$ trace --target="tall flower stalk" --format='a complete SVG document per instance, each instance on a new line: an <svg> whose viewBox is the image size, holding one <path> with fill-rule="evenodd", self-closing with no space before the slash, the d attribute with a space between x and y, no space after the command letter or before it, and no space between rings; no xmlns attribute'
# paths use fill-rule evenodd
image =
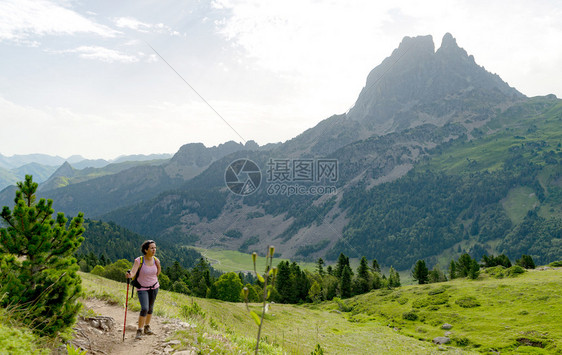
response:
<svg viewBox="0 0 562 355"><path fill-rule="evenodd" d="M248 302L249 289L245 286L243 290L246 306L252 317L258 326L258 330L256 343L255 354L257 355L259 350L259 346L263 321L266 311L268 303L267 302L270 296L272 287L277 273L277 268L272 266L273 264L273 257L275 250L274 246L269 246L266 258L266 264L265 271L263 275L257 272L256 262L257 260L257 253L253 251L252 256L254 271L257 278L263 285L263 294L262 313L260 317L256 312L249 309Z"/></svg>

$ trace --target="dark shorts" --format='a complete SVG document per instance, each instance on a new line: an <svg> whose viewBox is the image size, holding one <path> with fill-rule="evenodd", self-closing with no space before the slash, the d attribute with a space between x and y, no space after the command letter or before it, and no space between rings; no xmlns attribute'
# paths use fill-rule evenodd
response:
<svg viewBox="0 0 562 355"><path fill-rule="evenodd" d="M158 292L158 288L154 289L138 291L137 290L138 295L139 303L140 301L141 309L140 316L145 316L148 314L152 314L153 312L153 308L156 297Z"/></svg>

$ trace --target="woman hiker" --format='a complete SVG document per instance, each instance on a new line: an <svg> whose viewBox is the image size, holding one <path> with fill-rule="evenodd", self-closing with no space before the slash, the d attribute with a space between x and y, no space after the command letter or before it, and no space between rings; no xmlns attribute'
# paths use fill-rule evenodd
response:
<svg viewBox="0 0 562 355"><path fill-rule="evenodd" d="M159 286L158 277L161 271L160 261L154 256L156 251L156 243L152 240L147 240L142 244L141 249L143 255L135 259L133 267L126 275L127 279L133 277L140 268L138 276L136 279L140 285L134 286L138 288L137 294L141 307L138 323L138 327L135 339L142 339L143 330L145 335L150 335L154 334L150 328L150 323L155 300L157 295Z"/></svg>

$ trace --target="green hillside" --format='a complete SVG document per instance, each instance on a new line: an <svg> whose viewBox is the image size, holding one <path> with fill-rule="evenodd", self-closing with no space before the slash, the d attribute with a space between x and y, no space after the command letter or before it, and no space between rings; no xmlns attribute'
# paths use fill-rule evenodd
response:
<svg viewBox="0 0 562 355"><path fill-rule="evenodd" d="M337 199L303 195L287 196L266 194L267 186L253 194L240 199L240 206L262 209L264 214L273 217L282 215L292 223L282 232L260 234L258 240L276 245L283 257L300 257L310 262L321 256L334 261L341 252L356 258L375 258L384 266L408 271L417 259L426 259L430 265L440 264L442 268L464 251L479 259L482 255L506 253L513 260L528 253L539 263L544 264L562 258L562 102L552 96L524 99L502 111L498 108L488 120L447 124L441 127L427 124L349 144L331 153L328 158L340 161ZM219 216L229 221L231 196L224 189L224 168L232 161L242 157L251 159L264 168L273 153L260 151L229 156L212 164L209 168L177 190L165 192L156 198L137 205L128 206L104 216L133 230L171 241L184 234L192 237L191 245L207 247L208 235L200 233L196 224L185 222L181 217L190 213L213 224ZM319 244L314 234L305 232L315 226L329 225L338 215L346 215L346 225L329 228L336 233L342 231L337 242ZM411 170L404 175L386 178L392 169L401 166ZM309 254L297 255L294 240L311 249ZM245 235L240 241L242 248L252 235ZM372 184L380 178L389 182ZM259 218L255 222L248 218L247 223L259 223ZM232 217L232 223L238 223L239 219Z"/></svg>
<svg viewBox="0 0 562 355"><path fill-rule="evenodd" d="M388 354L419 353L429 354L437 351L437 347L429 342L423 342L399 333L387 326L384 319L364 323L350 322L336 310L323 308L330 305L318 306L307 306L272 304L264 322L262 337L266 340L260 353L269 354L309 354L318 343L327 354L371 354L383 352ZM243 303L231 303L207 299L200 299L165 291L159 291L155 315L181 318L196 326L189 332L179 333L176 338L185 343L194 343L196 339L203 354L216 353L226 353L221 344L206 339L203 334L220 334L233 343L234 347L244 353L253 353L257 328ZM120 304L124 303L123 284L108 280L89 274L82 274L87 296L112 300ZM204 317L193 315L187 318L182 316L193 302L197 303L205 313ZM136 298L128 304L133 309L140 309ZM251 310L258 311L258 305L250 305Z"/></svg>
<svg viewBox="0 0 562 355"><path fill-rule="evenodd" d="M560 157L562 146L562 104L561 100L548 96L531 98L508 109L482 127L475 129L472 133L473 139L469 141L457 141L436 148L427 166L430 170L461 174L477 171L489 171L498 170L505 162L505 158L512 154L519 154L527 160L542 166Z"/></svg>
<svg viewBox="0 0 562 355"><path fill-rule="evenodd" d="M454 345L467 349L472 349L486 353L493 351L503 353L521 353L526 352L550 354L562 353L562 327L559 322L562 306L559 290L562 285L562 269L539 271L532 270L517 277L497 279L485 273L476 281L456 280L450 282L427 285L408 286L393 290L378 290L347 301L345 305L349 311L345 315L350 322L365 322L384 319L390 326L398 328L400 333L419 339L431 339L443 335L445 331L441 328L444 323L452 324L450 339Z"/></svg>
<svg viewBox="0 0 562 355"><path fill-rule="evenodd" d="M394 289L378 290L342 301L338 299L318 304L296 305L273 304L265 318L262 350L263 354L309 354L318 343L327 354L372 354L437 353L443 351L449 353L562 354L562 327L559 321L562 307L559 291L562 286L562 269L551 268L546 270L532 270L513 277L497 278L492 276L494 268L473 281L462 279L437 284L405 286ZM255 343L256 326L242 303L231 303L207 299L200 299L161 290L155 310L156 315L183 319L194 325L190 330L177 333L174 337L182 342L176 350L196 342L203 353L227 353L233 349L244 353L251 352ZM94 297L118 304L124 304L124 284L87 274L81 273L86 297ZM3 315L0 319L0 332L7 335L2 344L13 343L15 354L37 351L47 341L36 338L23 328L13 327ZM446 332L451 341L440 349L431 342L435 337L444 336ZM138 299L130 299L129 308L139 310ZM446 323L452 326L449 330L441 328ZM251 309L258 311L259 305L250 305Z"/></svg>
<svg viewBox="0 0 562 355"><path fill-rule="evenodd" d="M407 270L417 259L430 258L430 264L441 262L442 266L447 266L441 255L458 255L462 249L471 252L478 260L483 254L506 253L512 260L529 253L540 263L547 263L561 258L562 218L562 163L562 105L559 100L547 97L530 99L507 110L485 126L474 130L472 134L482 133L471 140L460 138L438 146L431 151L430 158L417 164L407 175L395 181L373 187L359 184L345 192L339 206L346 211L350 221L344 229L344 239L333 247L328 256L334 259L342 250L350 254L354 248L364 250L367 257L376 258L384 264ZM509 121L509 129L502 126ZM531 229L521 227L524 223Z"/></svg>
<svg viewBox="0 0 562 355"><path fill-rule="evenodd" d="M243 253L238 251L213 249L193 248L206 258L210 263L213 268L224 273L229 272L251 271L253 268L251 253ZM316 268L316 264L311 262L307 263L305 262L299 262L299 266L304 270L312 271ZM257 268L261 270L261 269L265 268L265 259L257 260ZM274 258L272 262L276 265L282 261L289 261L291 260L280 258ZM353 262L352 265L356 266Z"/></svg>
<svg viewBox="0 0 562 355"><path fill-rule="evenodd" d="M442 325L447 323L452 325L449 346L469 352L534 353L554 354L562 353L562 327L559 322L562 306L559 290L562 285L562 269L528 271L520 276L498 279L485 272L475 281L459 279L450 282L426 285L406 286L390 290L378 290L343 301L335 301L301 306L276 304L271 306L271 310L265 321L265 337L277 350L282 344L284 352L308 354L318 342L327 353L351 353L355 354L378 353L430 353L438 349L430 340L445 334ZM242 303L229 303L206 299L194 299L187 296L162 291L157 314L180 317L182 305L196 301L207 315L199 321L197 332L218 332L231 339L252 338L255 334L256 327ZM121 284L87 274L83 276L87 294L122 300ZM192 334L178 336L185 341L194 338Z"/></svg>
<svg viewBox="0 0 562 355"><path fill-rule="evenodd" d="M133 232L123 227L111 222L107 223L105 222L86 219L84 223L84 240L76 252L81 267L84 272L90 270L96 265L91 265L87 266L87 260L95 258L103 258L108 261L114 262L120 259L124 259L132 261L140 255L140 245L146 240L151 238ZM166 267L171 265L176 261L186 268L190 268L194 266L201 257L201 254L193 249L179 247L178 244L172 243L165 240L158 240L159 257L162 259L162 266Z"/></svg>

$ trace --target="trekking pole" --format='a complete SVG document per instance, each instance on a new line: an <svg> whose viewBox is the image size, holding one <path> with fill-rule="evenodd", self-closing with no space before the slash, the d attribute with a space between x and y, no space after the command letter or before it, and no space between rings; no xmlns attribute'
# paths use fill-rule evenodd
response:
<svg viewBox="0 0 562 355"><path fill-rule="evenodd" d="M127 276L127 289L126 294L125 313L124 318L123 337L123 343L125 339L126 321L128 305L128 296L130 280ZM130 270L128 270L127 273L130 273Z"/></svg>

